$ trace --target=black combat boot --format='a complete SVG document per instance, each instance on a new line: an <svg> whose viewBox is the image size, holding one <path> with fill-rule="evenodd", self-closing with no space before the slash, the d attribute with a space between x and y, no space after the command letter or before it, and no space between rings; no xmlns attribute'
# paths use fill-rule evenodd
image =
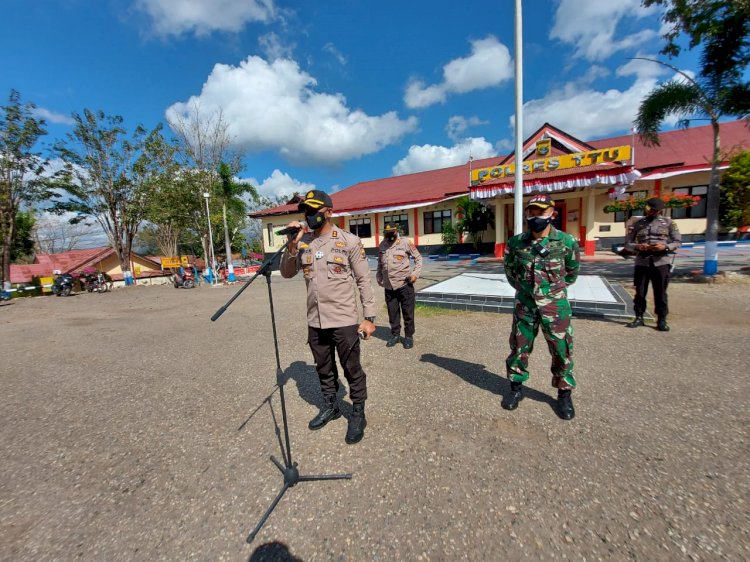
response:
<svg viewBox="0 0 750 562"><path fill-rule="evenodd" d="M407 336L403 339L403 346L405 349L409 349L413 348L414 343L413 342L413 337Z"/></svg>
<svg viewBox="0 0 750 562"><path fill-rule="evenodd" d="M393 347L398 344L401 340L400 336L398 335L392 335L390 339L387 341L386 346L389 347Z"/></svg>
<svg viewBox="0 0 750 562"><path fill-rule="evenodd" d="M512 381L510 384L510 393L502 398L501 407L508 410L515 410L523 398L523 387L521 382Z"/></svg>
<svg viewBox="0 0 750 562"><path fill-rule="evenodd" d="M362 440L367 423L364 410L364 403L354 403L348 422L348 427L345 439L346 444L355 444Z"/></svg>
<svg viewBox="0 0 750 562"><path fill-rule="evenodd" d="M329 421L337 419L342 415L338 405L337 395L332 396L324 396L324 405L320 411L309 423L308 427L312 430L322 429Z"/></svg>
<svg viewBox="0 0 750 562"><path fill-rule="evenodd" d="M632 321L626 324L626 327L630 328L634 328L642 326L646 325L645 324L644 319L642 315L636 315L635 319Z"/></svg>
<svg viewBox="0 0 750 562"><path fill-rule="evenodd" d="M666 317L659 317L657 323L657 330L665 332L670 330L670 328L667 323L666 321Z"/></svg>
<svg viewBox="0 0 750 562"><path fill-rule="evenodd" d="M564 420L572 420L575 416L575 410L572 401L572 391L568 389L566 390L558 390L558 397L557 401L559 417Z"/></svg>

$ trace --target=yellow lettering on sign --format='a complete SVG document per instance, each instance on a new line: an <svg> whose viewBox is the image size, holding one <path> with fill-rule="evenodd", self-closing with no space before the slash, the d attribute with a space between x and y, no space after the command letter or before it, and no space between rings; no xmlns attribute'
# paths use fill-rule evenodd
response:
<svg viewBox="0 0 750 562"><path fill-rule="evenodd" d="M598 150L562 155L541 159L524 161L522 168L524 174L576 168L601 163L621 161L627 161L631 159L631 145L625 145L616 147L605 148ZM478 185L484 182L515 176L515 164L473 169L471 173L471 185Z"/></svg>
<svg viewBox="0 0 750 562"><path fill-rule="evenodd" d="M161 266L163 269L172 268L179 268L181 265L181 259L178 257L169 257L167 258L161 258Z"/></svg>

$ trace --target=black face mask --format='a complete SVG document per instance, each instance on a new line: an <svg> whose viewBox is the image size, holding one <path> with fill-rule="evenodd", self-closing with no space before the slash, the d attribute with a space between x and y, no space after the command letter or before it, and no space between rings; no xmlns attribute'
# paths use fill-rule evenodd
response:
<svg viewBox="0 0 750 562"><path fill-rule="evenodd" d="M386 235L386 240L392 242L396 240L396 234L392 235L388 234L390 235Z"/></svg>
<svg viewBox="0 0 750 562"><path fill-rule="evenodd" d="M650 222L651 221L652 221L657 217L659 213L658 212L654 213L648 212L646 214L646 220Z"/></svg>
<svg viewBox="0 0 750 562"><path fill-rule="evenodd" d="M316 230L320 228L324 225L326 221L325 214L319 211L313 214L306 214L305 218L308 225L312 230Z"/></svg>
<svg viewBox="0 0 750 562"><path fill-rule="evenodd" d="M526 220L528 226L531 231L537 233L544 231L551 222L552 218L551 216L547 217L542 217L539 216L535 217L528 217Z"/></svg>

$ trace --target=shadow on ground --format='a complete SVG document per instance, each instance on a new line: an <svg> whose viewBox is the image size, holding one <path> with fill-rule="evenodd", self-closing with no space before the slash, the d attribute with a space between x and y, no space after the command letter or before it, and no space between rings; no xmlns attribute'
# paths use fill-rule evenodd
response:
<svg viewBox="0 0 750 562"><path fill-rule="evenodd" d="M433 364L454 374L468 383L497 395L504 396L510 391L510 385L508 380L489 371L482 365L458 359L440 356L433 354L422 354L420 361ZM556 400L547 394L528 387L524 387L524 398L548 404L556 412Z"/></svg>

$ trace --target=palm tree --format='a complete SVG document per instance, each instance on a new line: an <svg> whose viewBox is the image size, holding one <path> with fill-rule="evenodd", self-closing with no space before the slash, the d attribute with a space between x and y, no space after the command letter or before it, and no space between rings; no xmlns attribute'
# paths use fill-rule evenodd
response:
<svg viewBox="0 0 750 562"><path fill-rule="evenodd" d="M220 194L222 201L223 221L225 240L226 259L228 271L228 281L235 281L231 249L231 240L229 234L227 218L227 207L234 208L238 214L245 214L247 208L241 196L248 194L255 201L259 198L255 187L247 183L238 183L234 181L232 170L228 164L221 162L218 171L220 178Z"/></svg>
<svg viewBox="0 0 750 562"><path fill-rule="evenodd" d="M742 81L748 58L748 15L741 15L712 20L711 34L704 36L706 40L701 58L701 73L696 79L669 64L656 60L638 57L667 67L678 73L681 78L668 81L658 86L641 102L634 125L642 141L648 146L659 145L658 130L668 116L677 115L680 127L687 128L692 120L701 119L710 121L713 133L713 144L710 180L707 195L704 270L704 275L715 275L718 269L717 248L719 224L720 180L719 167L721 163L720 119L727 116L746 118L750 115L750 82Z"/></svg>

